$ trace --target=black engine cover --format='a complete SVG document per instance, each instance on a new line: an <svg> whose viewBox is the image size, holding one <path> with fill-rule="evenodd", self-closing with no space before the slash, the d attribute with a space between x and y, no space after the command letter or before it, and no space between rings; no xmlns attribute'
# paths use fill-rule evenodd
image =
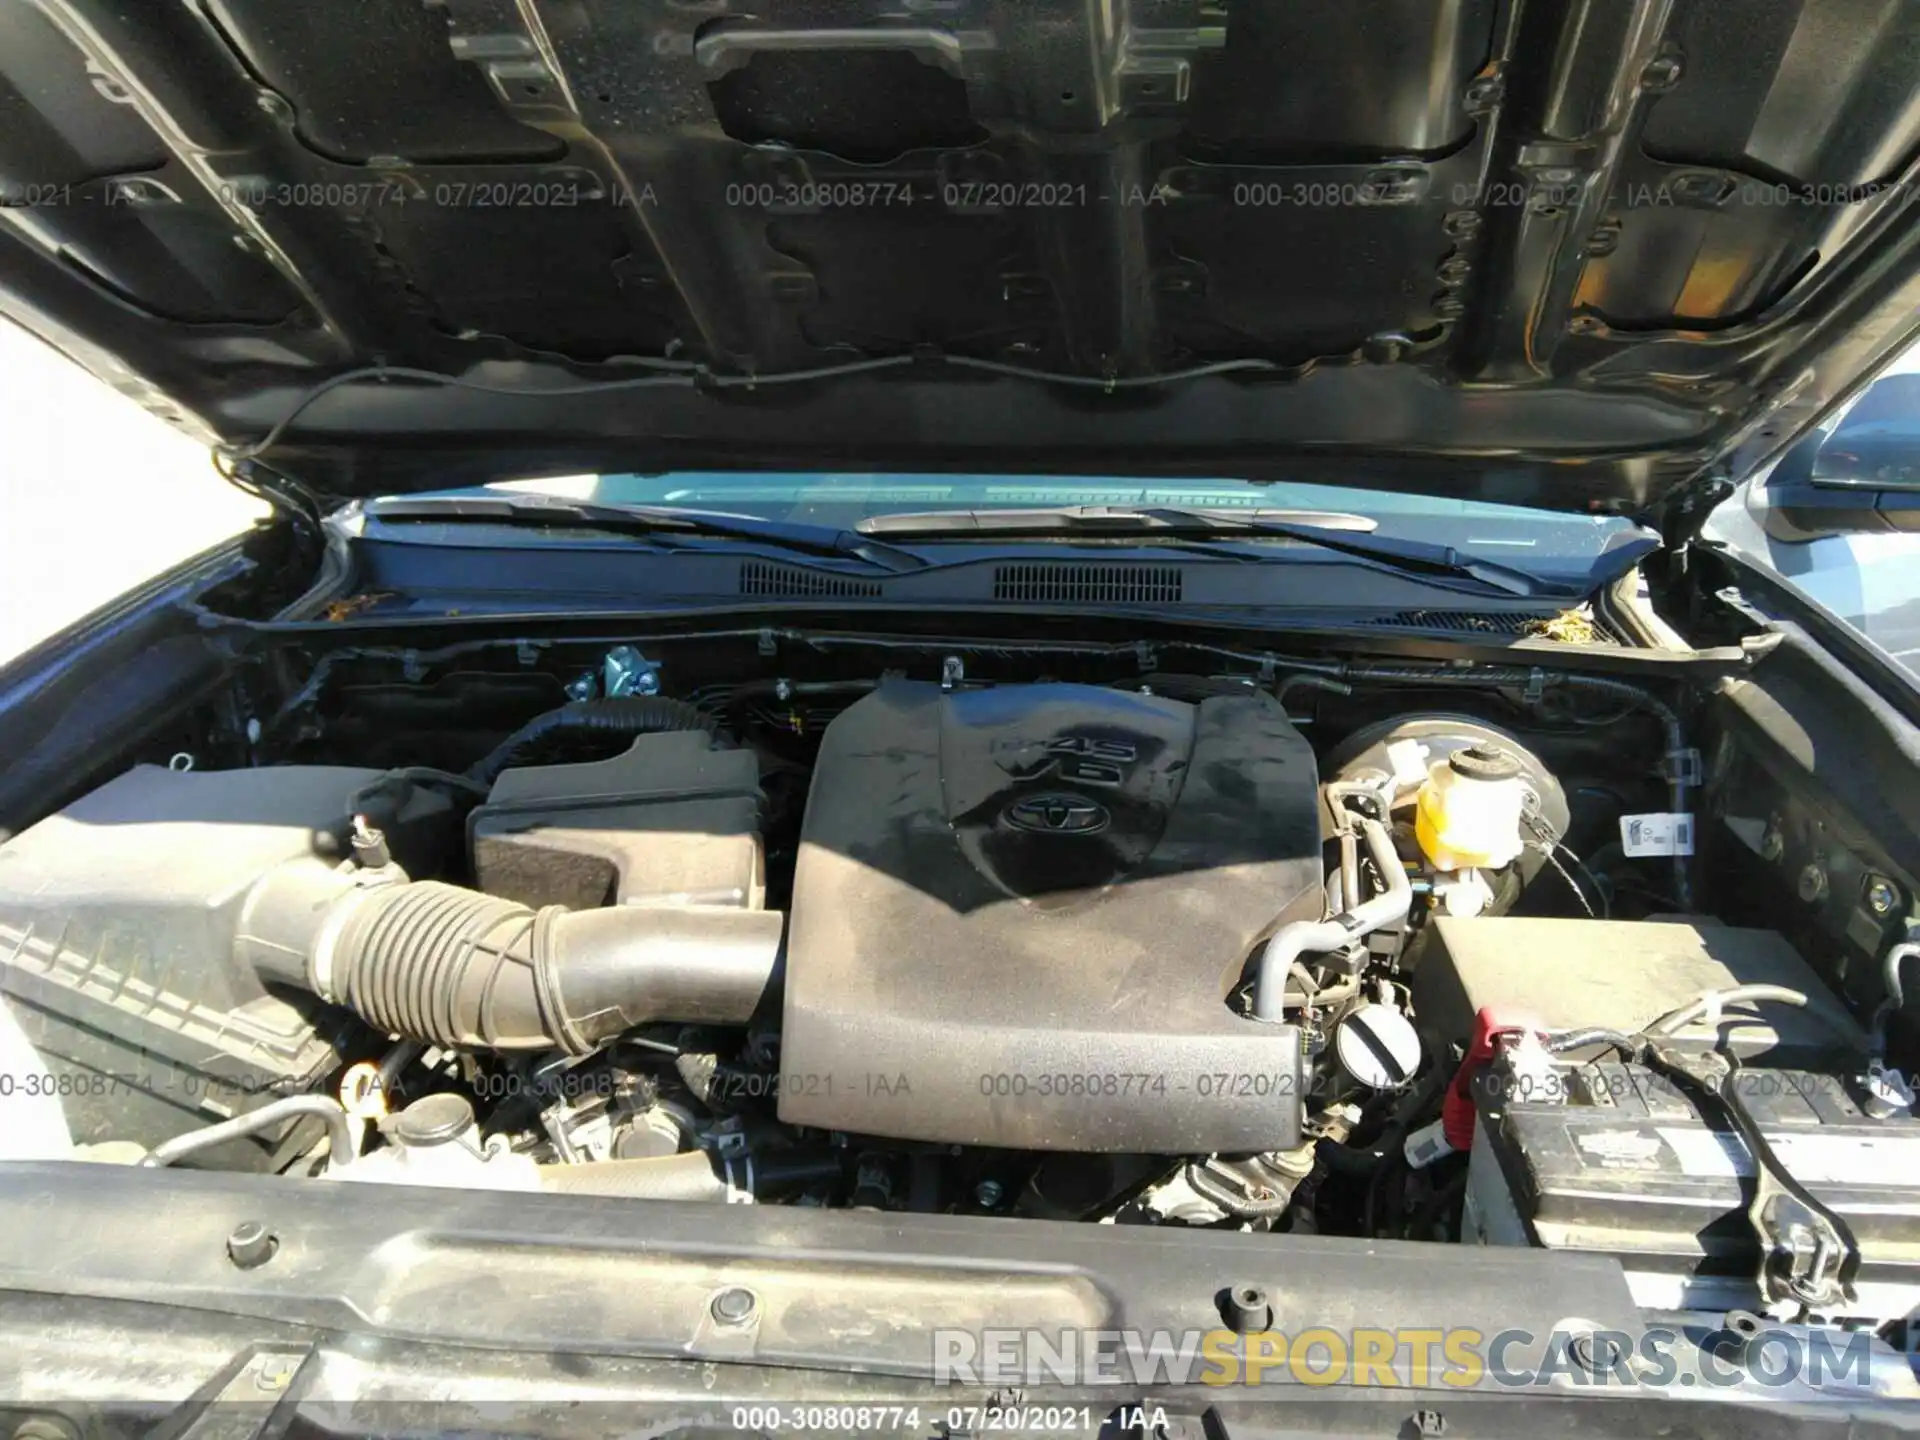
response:
<svg viewBox="0 0 1920 1440"><path fill-rule="evenodd" d="M1186 703L1110 689L1052 684L947 692L924 682L890 682L843 713L826 731L806 813L791 910L782 1049L781 1117L788 1122L870 1135L1014 1148L1183 1154L1265 1150L1299 1143L1303 1076L1298 1032L1236 1017L1226 1002L1252 950L1282 921L1322 916L1322 865L1314 754L1272 697L1253 693Z"/></svg>

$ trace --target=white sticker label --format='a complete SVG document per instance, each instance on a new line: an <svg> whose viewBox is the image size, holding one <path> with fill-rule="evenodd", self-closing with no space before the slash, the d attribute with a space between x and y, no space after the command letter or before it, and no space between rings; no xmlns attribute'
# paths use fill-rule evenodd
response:
<svg viewBox="0 0 1920 1440"><path fill-rule="evenodd" d="M1799 1132L1767 1135L1768 1142L1787 1170L1803 1183L1909 1187L1920 1183L1920 1139L1912 1136L1860 1136ZM1753 1162L1745 1146L1736 1135L1694 1128L1656 1127L1658 1133L1673 1149L1683 1172L1691 1176L1729 1178L1752 1175Z"/></svg>
<svg viewBox="0 0 1920 1440"><path fill-rule="evenodd" d="M1588 1163L1606 1168L1658 1169L1662 1150L1659 1136L1633 1131L1600 1131L1574 1134L1575 1142Z"/></svg>
<svg viewBox="0 0 1920 1440"><path fill-rule="evenodd" d="M1657 1132L1673 1150L1683 1173L1695 1177L1735 1178L1754 1174L1752 1160L1743 1142L1733 1134L1702 1129L1661 1127Z"/></svg>
<svg viewBox="0 0 1920 1440"><path fill-rule="evenodd" d="M1621 841L1624 853L1629 859L1655 856L1691 856L1694 852L1694 816L1684 813L1647 813L1622 816L1620 822Z"/></svg>

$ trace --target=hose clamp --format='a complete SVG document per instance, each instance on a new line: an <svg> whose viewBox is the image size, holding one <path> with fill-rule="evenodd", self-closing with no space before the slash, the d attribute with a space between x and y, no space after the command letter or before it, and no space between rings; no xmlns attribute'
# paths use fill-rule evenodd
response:
<svg viewBox="0 0 1920 1440"><path fill-rule="evenodd" d="M1704 764L1702 754L1697 748L1687 747L1666 752L1662 758L1662 776L1671 783L1688 788L1698 788L1704 781Z"/></svg>
<svg viewBox="0 0 1920 1440"><path fill-rule="evenodd" d="M567 906L551 905L537 910L532 918L530 946L533 982L537 1002L546 1021L548 1032L556 1038L567 1053L581 1057L591 1053L598 1047L582 1034L569 1018L559 988L559 969L553 935L554 923L569 912Z"/></svg>

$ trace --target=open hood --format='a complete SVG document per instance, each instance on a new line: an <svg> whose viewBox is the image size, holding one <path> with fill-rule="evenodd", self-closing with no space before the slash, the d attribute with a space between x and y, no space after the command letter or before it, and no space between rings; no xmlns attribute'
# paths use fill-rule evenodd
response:
<svg viewBox="0 0 1920 1440"><path fill-rule="evenodd" d="M1920 125L1920 7L1897 0L1406 0L1211 5L1194 0L357 0L349 6L257 0L8 0L0 15L0 307L145 404L209 438L255 443L301 404L267 458L317 491L347 495L576 468L873 468L1319 478L1576 510L1642 510L1687 482L1763 459L1901 347L1920 323L1920 230L1911 200ZM465 388L394 374L312 387L371 365L464 378Z"/></svg>

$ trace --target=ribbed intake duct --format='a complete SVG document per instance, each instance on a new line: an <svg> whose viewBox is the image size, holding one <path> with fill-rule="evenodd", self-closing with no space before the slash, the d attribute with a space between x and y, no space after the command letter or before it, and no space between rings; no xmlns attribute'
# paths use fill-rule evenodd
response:
<svg viewBox="0 0 1920 1440"><path fill-rule="evenodd" d="M785 924L781 912L726 906L633 906L574 911L558 906L540 909L439 882L377 883L315 863L297 862L268 874L249 896L235 951L267 980L295 984L354 1010L378 1030L445 1046L520 1051L560 1048L583 1055L635 1025L661 1020L738 1025L751 1017L772 975Z"/></svg>

